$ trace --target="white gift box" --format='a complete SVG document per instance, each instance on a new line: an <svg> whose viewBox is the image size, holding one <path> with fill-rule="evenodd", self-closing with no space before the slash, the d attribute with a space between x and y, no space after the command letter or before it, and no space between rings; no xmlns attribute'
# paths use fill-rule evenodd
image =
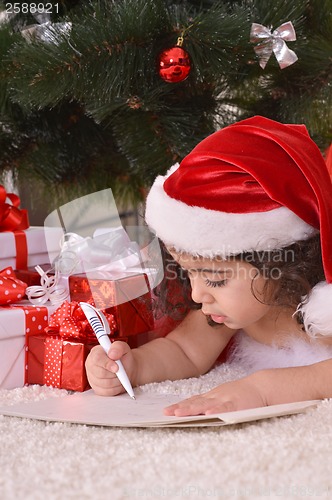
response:
<svg viewBox="0 0 332 500"><path fill-rule="evenodd" d="M57 257L60 251L60 242L63 235L63 231L62 228L52 227L31 227L23 231L26 235L28 256L27 265L30 266L34 266L40 264L50 264ZM0 269L10 266L14 269L16 269L16 250L15 237L13 232L0 232Z"/></svg>
<svg viewBox="0 0 332 500"><path fill-rule="evenodd" d="M47 324L49 315L57 308L53 306L41 307L34 307L27 301L23 301L12 307L0 307L0 389L11 389L24 386L25 380L25 356L26 334L42 333L43 329ZM28 314L30 317L29 321L27 318ZM28 308L24 309L27 305Z"/></svg>

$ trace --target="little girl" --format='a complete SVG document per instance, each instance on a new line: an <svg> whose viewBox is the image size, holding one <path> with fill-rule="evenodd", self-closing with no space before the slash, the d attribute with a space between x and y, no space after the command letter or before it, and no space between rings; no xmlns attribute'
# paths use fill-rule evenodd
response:
<svg viewBox="0 0 332 500"><path fill-rule="evenodd" d="M244 378L220 385L207 393L190 398L165 409L165 414L178 416L215 413L289 402L332 397L332 184L322 155L303 125L286 125L258 116L228 126L203 140L180 164L172 167L165 177L158 176L147 197L146 222L163 243L171 257L176 261L186 297L186 279L190 282L191 308L181 323L164 338L157 339L131 351L125 342L114 342L107 356L99 345L88 356L86 365L89 382L97 394L113 396L124 391L115 374L117 366L114 360L121 359L133 385L198 376L209 371L231 340L230 359L243 363L249 374ZM165 267L166 284L172 262L168 260Z"/></svg>

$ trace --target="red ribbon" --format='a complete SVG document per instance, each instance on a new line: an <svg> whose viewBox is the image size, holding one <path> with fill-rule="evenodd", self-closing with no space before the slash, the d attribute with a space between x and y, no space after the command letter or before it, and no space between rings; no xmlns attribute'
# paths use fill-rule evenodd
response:
<svg viewBox="0 0 332 500"><path fill-rule="evenodd" d="M0 271L0 305L7 305L11 303L19 302L24 296L27 285L22 281L16 278L15 274L12 267L8 267Z"/></svg>
<svg viewBox="0 0 332 500"><path fill-rule="evenodd" d="M23 230L28 228L29 226L27 211L23 209L19 209L20 202L20 198L16 194L12 193L7 193L4 187L0 184L0 231L8 231ZM8 199L10 203L7 202Z"/></svg>
<svg viewBox="0 0 332 500"><path fill-rule="evenodd" d="M0 184L0 231L9 231L14 232L16 252L16 269L27 269L27 247L26 236L23 231L29 227L28 214L27 210L23 209L19 209L20 199L15 193L7 193L4 187Z"/></svg>
<svg viewBox="0 0 332 500"><path fill-rule="evenodd" d="M96 338L91 327L88 322L84 313L79 305L79 303L74 301L70 302L66 301L50 316L48 328L46 327L45 332L49 335L60 335L63 340L73 340L84 341L91 340L96 341ZM114 334L117 329L117 326L113 314L104 313L110 326L111 334Z"/></svg>

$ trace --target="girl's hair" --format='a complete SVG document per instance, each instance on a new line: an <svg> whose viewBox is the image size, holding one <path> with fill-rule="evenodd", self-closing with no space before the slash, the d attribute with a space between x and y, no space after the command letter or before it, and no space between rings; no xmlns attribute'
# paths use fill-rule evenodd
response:
<svg viewBox="0 0 332 500"><path fill-rule="evenodd" d="M164 270L164 277L160 284L155 288L154 293L157 299L154 303L154 313L156 318L166 315L176 321L181 321L191 309L200 309L201 305L194 302L191 297L191 288L190 281L187 274L173 258L166 248L163 242L160 239L160 245Z"/></svg>
<svg viewBox="0 0 332 500"><path fill-rule="evenodd" d="M295 310L303 299L318 282L325 280L321 254L320 236L318 234L307 240L299 241L285 248L269 251L243 253L233 257L232 260L247 262L256 268L261 275L268 278L263 291L264 297L264 303L271 305L290 307ZM200 309L201 305L194 302L191 298L191 288L189 278L167 251L163 243L161 243L164 265L164 279L154 292L159 298L157 308L161 314L166 314L176 320L182 319L190 309ZM302 325L302 318L297 314L297 321ZM252 291L255 296L253 279Z"/></svg>
<svg viewBox="0 0 332 500"><path fill-rule="evenodd" d="M236 257L242 260L248 262L258 269L259 273L268 278L263 291L264 295L264 303L272 305L288 307L296 309L304 298L318 282L325 280L321 252L320 235L318 234L309 239L299 241L287 247L280 249L267 252L256 252L244 253ZM297 318L298 322L301 323L301 318Z"/></svg>

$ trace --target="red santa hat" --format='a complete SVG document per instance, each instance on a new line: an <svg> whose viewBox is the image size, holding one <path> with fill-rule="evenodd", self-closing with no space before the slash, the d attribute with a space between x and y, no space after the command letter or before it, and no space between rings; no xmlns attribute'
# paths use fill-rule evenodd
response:
<svg viewBox="0 0 332 500"><path fill-rule="evenodd" d="M305 126L284 124L259 116L235 123L216 132L201 142L184 159L180 165L173 166L166 175L157 177L147 197L146 212L146 222L163 242L179 251L210 258L218 256L225 258L244 252L273 250L286 247L294 242L307 239L320 232L323 263L326 281L315 286L309 296L299 307L304 317L305 329L313 336L317 334L332 335L332 241L332 183L324 160L316 144L311 140Z"/></svg>

